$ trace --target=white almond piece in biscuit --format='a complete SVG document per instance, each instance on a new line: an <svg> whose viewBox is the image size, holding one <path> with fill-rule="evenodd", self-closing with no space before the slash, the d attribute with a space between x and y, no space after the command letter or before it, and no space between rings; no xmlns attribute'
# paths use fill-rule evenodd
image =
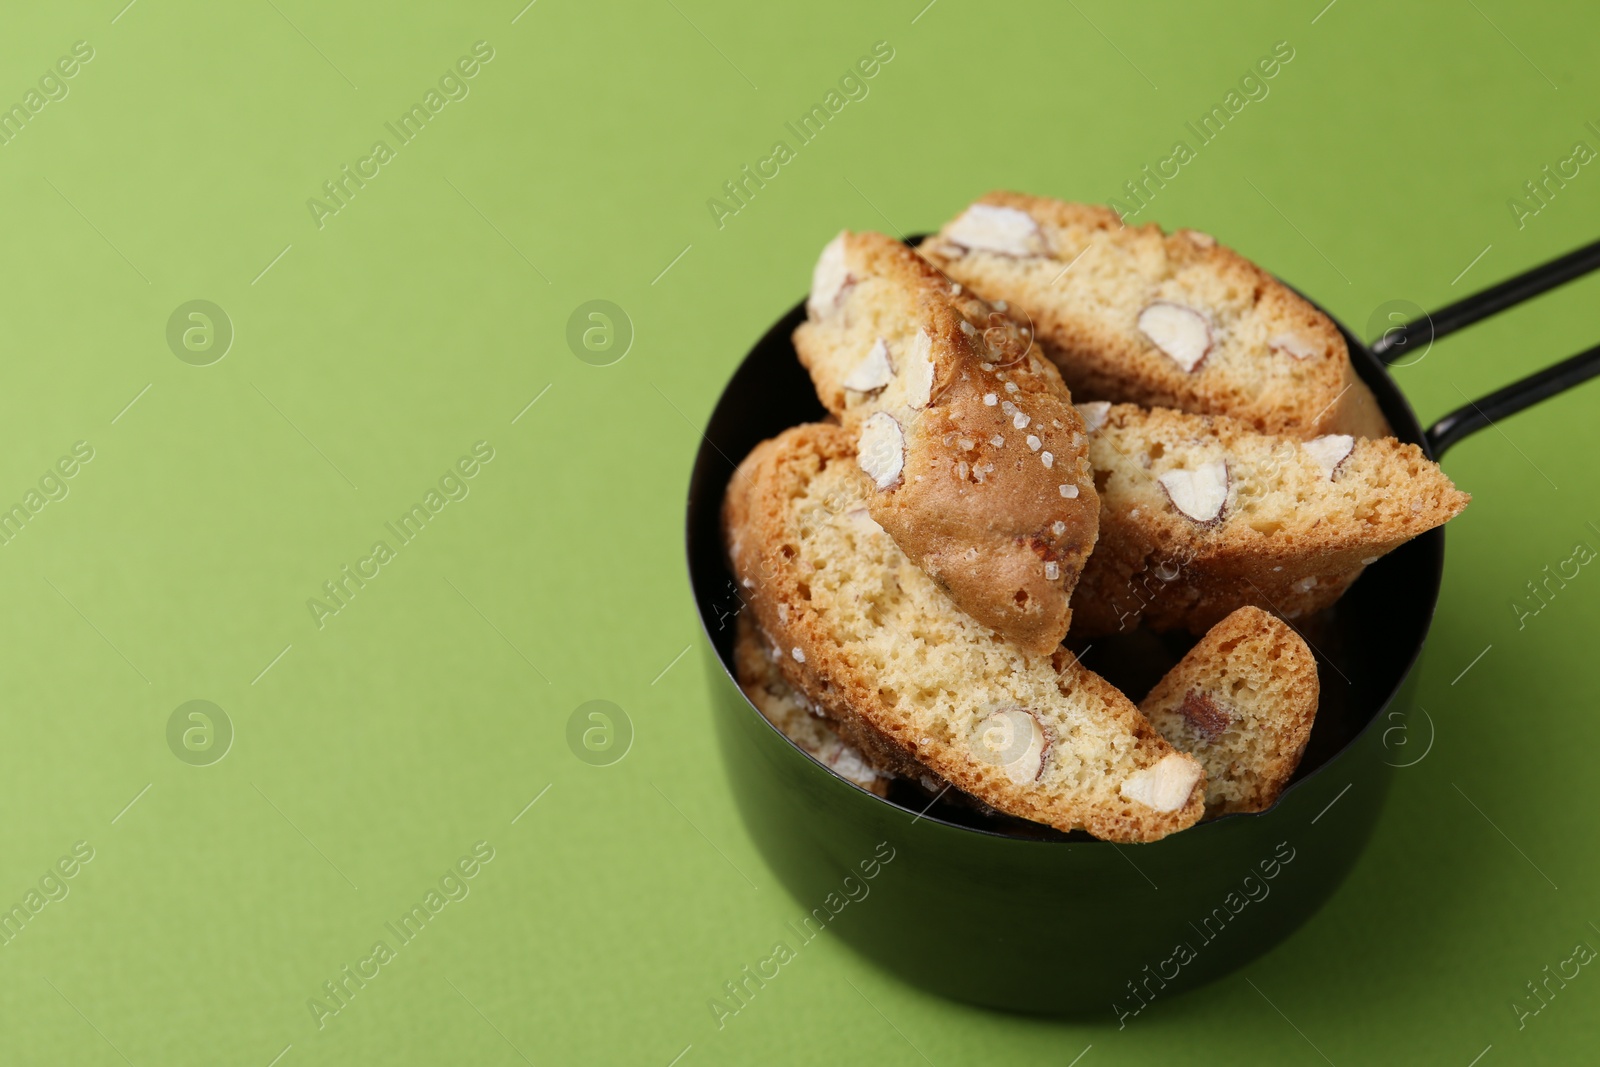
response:
<svg viewBox="0 0 1600 1067"><path fill-rule="evenodd" d="M1322 436L1303 442L1301 447L1326 473L1330 481L1336 477L1339 467L1352 454L1354 447L1354 438L1349 435L1336 434Z"/></svg>
<svg viewBox="0 0 1600 1067"><path fill-rule="evenodd" d="M899 425L904 455L895 459L866 442L876 481L899 477L880 494L858 481L874 517L910 558L937 575L953 600L981 622L1038 655L1054 651L1068 628L1067 599L1094 541L1099 516L1092 483L1083 484L1082 499L1066 500L1054 492L1059 481L1084 481L1086 444L1060 373L1040 354L1027 352L1028 338L991 346L991 334L1023 335L1022 326L976 296L952 294L950 280L904 243L882 234L845 233L843 245L852 282L837 313L800 323L793 335L796 354L810 375L823 405L856 443L867 420L879 412L891 416ZM867 393L850 387L880 382L882 365L858 368L881 338L886 347L891 375L887 385ZM1045 554L1059 561L1066 581L1050 583L1041 579L1040 560ZM1065 521L1070 531L1059 538L1039 534L1055 521ZM1013 350L1019 358L1002 364L990 357ZM859 478L853 458L849 473Z"/></svg>
<svg viewBox="0 0 1600 1067"><path fill-rule="evenodd" d="M926 331L919 329L914 339L907 367L906 403L913 409L920 410L927 407L930 401L935 370L932 352L932 339Z"/></svg>
<svg viewBox="0 0 1600 1067"><path fill-rule="evenodd" d="M905 440L899 423L887 412L877 412L867 419L863 425L858 445L857 459L862 470L872 479L879 490L888 489L899 481L904 464Z"/></svg>
<svg viewBox="0 0 1600 1067"><path fill-rule="evenodd" d="M1391 434L1372 393L1353 371L1345 337L1323 313L1266 272L1206 234L1188 229L1165 235L1155 223L1136 225L1109 208L996 191L980 199L983 206L1021 211L1038 223L1047 251L1042 256L1018 257L966 252L946 228L919 249L946 277L985 299L1005 298L1012 310L1036 325L1039 352L1056 363L1074 399L1122 402L1242 419L1261 431L1304 439L1331 432L1376 439ZM1175 302L1199 314L1210 334L1210 345L1172 346L1139 316L1155 301ZM1201 321L1187 321L1202 338Z"/></svg>
<svg viewBox="0 0 1600 1067"><path fill-rule="evenodd" d="M861 361L842 382L845 388L858 392L872 392L887 386L893 378L893 370L890 362L887 344L883 338L878 338Z"/></svg>
<svg viewBox="0 0 1600 1067"><path fill-rule="evenodd" d="M1173 504L1178 510L1198 523L1205 524L1214 522L1220 518L1226 505L1229 487L1227 465L1223 460L1202 464L1193 470L1176 469L1163 474L1157 479Z"/></svg>
<svg viewBox="0 0 1600 1067"><path fill-rule="evenodd" d="M811 292L808 301L808 311L815 317L824 317L837 307L840 297L853 280L849 273L842 233L826 245L814 269Z"/></svg>
<svg viewBox="0 0 1600 1067"><path fill-rule="evenodd" d="M1043 255L1046 251L1043 235L1036 221L1027 213L1018 209L984 204L974 204L949 226L942 235L945 239L971 250L994 252L1006 255L1022 257Z"/></svg>
<svg viewBox="0 0 1600 1067"><path fill-rule="evenodd" d="M1104 424L1111 406L1110 401L1093 401L1075 405L1084 423L1086 432L1092 433L1101 428Z"/></svg>
<svg viewBox="0 0 1600 1067"><path fill-rule="evenodd" d="M870 791L877 792L878 783L889 777L865 759L861 752L853 747L841 742L837 750L824 760L825 764L835 771L842 778L861 785Z"/></svg>
<svg viewBox="0 0 1600 1067"><path fill-rule="evenodd" d="M869 510L865 507L857 507L846 512L844 517L851 524L866 534L874 534L883 532L881 526L872 518Z"/></svg>
<svg viewBox="0 0 1600 1067"><path fill-rule="evenodd" d="M1187 802L1194 787L1203 774L1200 764L1192 758L1176 753L1167 754L1153 766L1136 772L1128 777L1119 788L1120 796L1161 812L1171 812L1183 807Z"/></svg>
<svg viewBox="0 0 1600 1067"><path fill-rule="evenodd" d="M1288 333L1280 333L1270 338L1268 342L1269 349L1284 352L1298 360L1303 360L1311 358L1319 354L1320 349L1298 334Z"/></svg>
<svg viewBox="0 0 1600 1067"><path fill-rule="evenodd" d="M798 646L807 658L803 666L785 656L782 677L826 715L870 760L914 780L933 776L935 793L949 785L1006 814L1116 842L1153 841L1196 822L1204 811L1204 796L1198 782L1184 805L1165 812L1119 796L1118 786L1175 752L1119 690L1073 660L1060 646L1033 653L959 608L942 586L895 545L890 529L867 540L847 525L818 518L848 508L864 478L853 462L858 427L809 423L757 445L728 485L721 527L731 542L741 543L734 580L760 577L760 593L748 599L751 613L784 651ZM909 627L934 656L897 655L895 638ZM920 456L908 455L903 492L916 490ZM869 496L869 507L894 512L904 498ZM948 559L989 549L957 542L945 551ZM1029 563L1031 589L1060 585L1041 581L1038 557ZM968 384L967 403L982 411L976 388ZM1074 530L1070 515L1056 520ZM925 437L921 426L907 441Z"/></svg>
<svg viewBox="0 0 1600 1067"><path fill-rule="evenodd" d="M1174 302L1158 300L1147 306L1138 316L1137 326L1147 339L1186 371L1193 372L1209 352L1212 341L1211 329L1205 317L1195 309Z"/></svg>
<svg viewBox="0 0 1600 1067"><path fill-rule="evenodd" d="M1374 560L1458 514L1470 501L1414 444L1353 436L1353 449L1340 461L1334 482L1295 438L1259 433L1238 420L1129 405L1113 406L1104 427L1090 438L1090 459L1101 509L1100 532L1074 593L1073 637L1089 638L1141 627L1158 633L1181 628L1201 634L1241 606L1255 605L1289 619L1306 616L1331 606L1361 574L1360 560ZM1166 476L1175 471L1191 471L1214 462L1212 501L1203 507L1185 497L1192 475ZM1227 499L1215 521L1199 522L1221 498L1224 479ZM1297 588L1305 577L1317 577L1316 586ZM1329 464L1345 450L1341 441Z"/></svg>
<svg viewBox="0 0 1600 1067"><path fill-rule="evenodd" d="M1011 782L1021 785L1037 780L1042 770L1047 742L1043 731L1034 715L1022 708L1008 708L994 713L978 724L971 738L971 748L980 760L1001 767Z"/></svg>

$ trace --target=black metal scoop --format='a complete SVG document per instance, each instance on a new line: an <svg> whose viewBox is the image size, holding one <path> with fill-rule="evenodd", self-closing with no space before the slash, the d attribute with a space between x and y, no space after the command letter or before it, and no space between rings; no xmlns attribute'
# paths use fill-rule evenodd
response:
<svg viewBox="0 0 1600 1067"><path fill-rule="evenodd" d="M826 927L908 982L961 1000L1018 1011L1131 1017L1153 1002L1219 977L1265 952L1308 919L1339 885L1370 837L1395 767L1405 760L1384 745L1388 732L1412 710L1416 673L1440 591L1445 538L1442 527L1423 535L1373 564L1332 609L1296 624L1318 655L1323 697L1310 744L1294 782L1269 812L1224 816L1147 845L1119 846L991 814L903 783L886 800L849 784L796 748L749 704L730 675L733 621L744 602L724 564L718 515L734 466L759 441L824 414L789 340L805 313L803 301L776 323L748 354L725 389L704 432L688 492L687 553L691 583L707 637L708 665L724 762L746 825L769 864L812 919L795 936ZM1600 241L1395 329L1366 346L1340 323L1355 370L1373 391L1397 438L1418 444L1433 459L1478 429L1600 374L1599 345L1450 412L1426 431L1386 368L1435 340L1600 267ZM1193 640L1138 634L1097 643L1084 662L1139 698Z"/></svg>

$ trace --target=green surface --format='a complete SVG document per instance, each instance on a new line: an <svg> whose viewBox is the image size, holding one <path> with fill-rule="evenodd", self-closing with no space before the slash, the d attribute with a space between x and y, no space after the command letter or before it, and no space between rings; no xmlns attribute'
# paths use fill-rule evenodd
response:
<svg viewBox="0 0 1600 1067"><path fill-rule="evenodd" d="M39 508L0 550L6 716L0 759L0 904L41 905L0 950L0 1063L72 1064L667 1063L1082 1063L1555 1063L1593 1059L1600 980L1585 966L1534 1016L1527 984L1600 939L1596 837L1600 581L1585 565L1533 615L1526 585L1600 539L1600 385L1579 390L1463 443L1446 466L1475 502L1452 526L1445 590L1421 684L1422 722L1373 846L1334 901L1294 938L1241 974L1147 1012L1127 1027L1020 1020L942 1003L898 984L823 938L719 1030L706 1003L800 916L746 838L717 762L691 605L679 545L684 491L701 424L745 348L804 291L816 251L839 227L930 230L991 186L1105 202L1285 40L1294 55L1140 216L1211 231L1305 289L1361 332L1388 300L1432 307L1600 235L1600 171L1587 164L1520 225L1507 200L1599 136L1593 10L1481 0L1457 4L1044 5L1001 10L963 0L788 6L679 1L398 6L101 0L10 8L0 40L0 99L20 102L79 40L93 51L0 149L4 226L0 502ZM1594 278L1445 343L1398 376L1426 418L1598 340ZM635 335L622 361L596 367L568 350L568 316L596 298L622 307ZM197 367L168 348L168 318L192 299L221 306L235 332L225 359ZM587 764L568 746L568 717L595 698L623 708L633 740L620 762ZM893 56L806 145L785 130L879 42ZM783 139L792 158L720 227L706 202ZM482 41L472 78L447 79L424 129L408 143L387 130ZM231 748L192 733L168 720L191 700L213 701L232 724ZM336 1014L307 1007L346 966L377 972ZM386 528L437 488L438 512L408 544ZM308 208L346 164L370 175L339 207ZM388 930L433 890L439 911L410 943ZM348 565L373 575L339 607L321 592Z"/></svg>

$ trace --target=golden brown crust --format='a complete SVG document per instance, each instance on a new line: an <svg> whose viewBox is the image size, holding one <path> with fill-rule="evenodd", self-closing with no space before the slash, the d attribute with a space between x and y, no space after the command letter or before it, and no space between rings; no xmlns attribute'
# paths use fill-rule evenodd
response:
<svg viewBox="0 0 1600 1067"><path fill-rule="evenodd" d="M838 256L848 279L838 296L820 268L810 319L795 331L795 347L825 406L858 436L870 418L888 413L903 437L903 471L883 490L863 472L856 488L872 515L963 610L1034 653L1057 647L1070 625L1070 593L1095 542L1098 514L1081 422L1057 370L1037 350L1017 322L966 292L959 293L931 266L903 244L879 233L843 234L823 255ZM845 386L862 359L882 340L896 378L884 388L859 392ZM922 405L902 381L924 349L932 363L932 384Z"/></svg>
<svg viewBox="0 0 1600 1067"><path fill-rule="evenodd" d="M991 299L1005 299L1031 316L1046 354L1055 361L1076 399L1135 403L1238 418L1264 432L1309 438L1332 432L1377 438L1391 433L1372 394L1354 372L1343 337L1327 316L1247 259L1199 231L1181 229L1168 236L1154 223L1127 227L1111 209L1007 192L992 192L977 203L1024 212L1040 226L1044 248L1035 256L1014 256L966 248L950 238L960 219L923 244L922 252L945 273ZM1170 301L1198 311L1210 323L1211 348L1199 364L1187 370L1163 353L1139 327L1137 315L1154 301Z"/></svg>
<svg viewBox="0 0 1600 1067"><path fill-rule="evenodd" d="M1139 705L1158 731L1176 747L1197 757L1207 769L1207 815L1261 811L1272 806L1292 778L1311 734L1321 692L1315 658L1303 639L1287 624L1260 609L1245 606L1218 623L1159 682Z"/></svg>
<svg viewBox="0 0 1600 1067"><path fill-rule="evenodd" d="M1101 500L1100 540L1074 594L1074 635L1091 636L1137 627L1202 633L1241 606L1252 605L1291 619L1329 607L1369 563L1458 514L1470 500L1415 446L1392 439L1356 439L1332 478L1308 456L1311 443L1260 434L1236 420L1120 405L1111 407L1090 440ZM1227 464L1229 501L1219 521L1202 524L1180 512L1159 480L1167 471L1192 469L1206 462Z"/></svg>
<svg viewBox="0 0 1600 1067"><path fill-rule="evenodd" d="M1150 841L1195 822L1203 812L1203 776L1197 763L1173 750L1123 695L1058 647L1050 656L1030 655L955 609L860 506L837 493L854 464L854 435L842 427L806 424L753 449L729 485L723 517L731 565L763 630L777 643L782 676L837 725L842 736L880 766L917 778L929 772L1001 811L1068 830L1080 827L1110 841ZM1034 778L1020 783L972 747L975 734L1004 709L1021 710L1039 724L1045 743ZM1181 783L1167 807L1136 799L1158 767Z"/></svg>

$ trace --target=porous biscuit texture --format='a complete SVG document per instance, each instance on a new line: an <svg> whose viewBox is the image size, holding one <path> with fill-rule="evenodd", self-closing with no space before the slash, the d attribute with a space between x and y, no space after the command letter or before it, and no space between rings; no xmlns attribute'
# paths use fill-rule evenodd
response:
<svg viewBox="0 0 1600 1067"><path fill-rule="evenodd" d="M960 608L1030 651L1042 654L1058 646L1070 626L1070 594L1096 539L1098 514L1083 427L1057 370L1039 351L1025 325L952 283L901 242L877 233L843 233L826 247L816 267L806 321L794 332L795 347L825 407L846 427L858 449L858 477L841 481L840 492L853 496Z"/></svg>
<svg viewBox="0 0 1600 1067"><path fill-rule="evenodd" d="M915 778L928 772L1008 814L1114 841L1152 841L1192 824L1203 814L1204 777L1198 762L1166 743L1126 697L1059 647L1048 654L1031 654L954 607L922 570L914 565L847 487L859 477L852 431L834 425L804 425L761 443L741 465L725 497L723 520L730 562L760 623L779 649L783 678L838 725L841 735L879 766Z"/></svg>
<svg viewBox="0 0 1600 1067"><path fill-rule="evenodd" d="M738 617L734 646L735 674L742 690L761 714L800 748L818 762L844 779L880 796L886 794L891 776L875 767L860 750L844 741L828 720L785 680L777 664L781 654L777 647L764 638L750 614L746 611Z"/></svg>
<svg viewBox="0 0 1600 1067"><path fill-rule="evenodd" d="M1197 230L1180 230L1168 236L1155 223L1127 227L1111 209L1007 192L987 194L921 246L922 253L951 278L991 300L1003 300L1031 317L1044 352L1056 363L1077 401L1106 400L1236 417L1264 432L1309 438L1334 433L1377 438L1391 433L1371 392L1353 370L1344 338L1328 317L1256 265Z"/></svg>
<svg viewBox="0 0 1600 1067"><path fill-rule="evenodd" d="M1394 440L1331 435L1308 441L1259 433L1238 420L1135 406L1090 403L1080 406L1090 427L1090 450L1101 506L1099 543L1074 593L1074 635L1087 636L1124 631L1141 624L1158 631L1183 628L1200 635L1239 607L1252 605L1291 619L1331 606L1371 562L1458 514L1471 499L1415 446Z"/></svg>
<svg viewBox="0 0 1600 1067"><path fill-rule="evenodd" d="M1208 816L1265 810L1275 804L1299 764L1314 723L1320 692L1316 660L1306 643L1287 623L1256 607L1239 608L1212 628L1158 683L1139 705L1154 727L1177 748L1198 758L1206 770L1206 803Z"/></svg>

